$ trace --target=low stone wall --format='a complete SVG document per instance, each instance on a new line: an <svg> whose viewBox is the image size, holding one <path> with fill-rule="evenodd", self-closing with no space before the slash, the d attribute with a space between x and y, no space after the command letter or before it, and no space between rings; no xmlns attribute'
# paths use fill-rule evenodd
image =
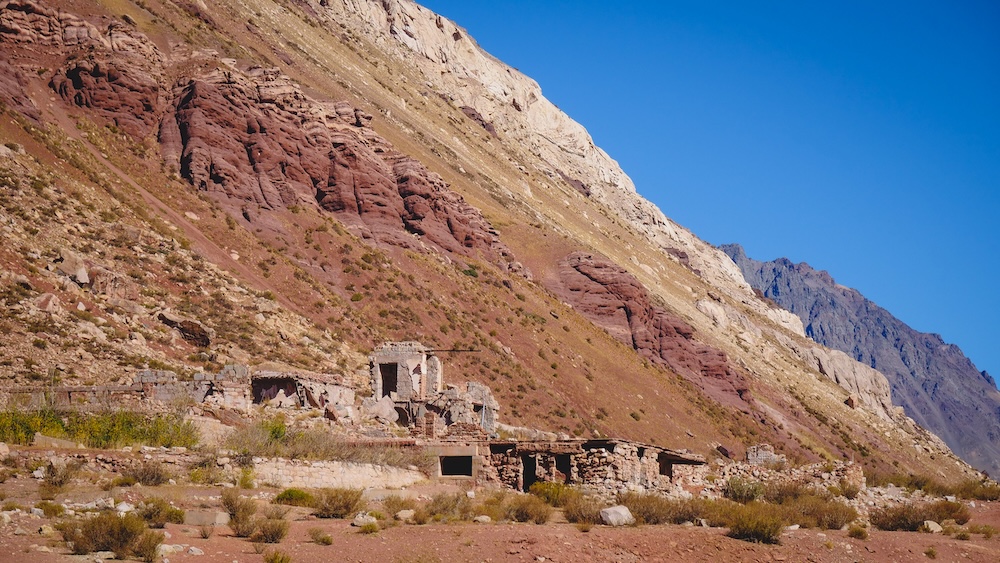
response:
<svg viewBox="0 0 1000 563"><path fill-rule="evenodd" d="M361 463L330 461L302 461L279 458L254 458L254 469L256 480L260 483L274 484L280 487L320 488L333 487L361 489L370 488L381 488L396 489L409 486L428 479L423 473L415 470Z"/></svg>

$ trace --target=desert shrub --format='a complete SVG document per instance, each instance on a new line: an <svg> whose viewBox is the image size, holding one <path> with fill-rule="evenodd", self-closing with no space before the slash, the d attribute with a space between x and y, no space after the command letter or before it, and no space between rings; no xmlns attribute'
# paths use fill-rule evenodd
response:
<svg viewBox="0 0 1000 563"><path fill-rule="evenodd" d="M65 513L65 506L49 501L44 500L35 504L35 508L38 508L42 510L46 518L53 518L61 516Z"/></svg>
<svg viewBox="0 0 1000 563"><path fill-rule="evenodd" d="M292 559L290 555L280 551L275 550L264 553L263 559L264 563L291 563Z"/></svg>
<svg viewBox="0 0 1000 563"><path fill-rule="evenodd" d="M390 514L395 514L402 510L416 510L418 504L411 498L404 498L397 495L389 495L382 500L382 506L385 511Z"/></svg>
<svg viewBox="0 0 1000 563"><path fill-rule="evenodd" d="M986 479L982 480L977 479L973 479L962 483L954 487L953 494L964 499L971 499L987 501L993 501L1000 500L1000 484L994 481Z"/></svg>
<svg viewBox="0 0 1000 563"><path fill-rule="evenodd" d="M203 539L209 539L214 533L215 529L214 525L201 525L199 528L199 536Z"/></svg>
<svg viewBox="0 0 1000 563"><path fill-rule="evenodd" d="M778 543L780 539L780 534L784 526L781 516L777 514L773 507L757 502L751 502L735 508L730 521L728 535L736 539L771 544Z"/></svg>
<svg viewBox="0 0 1000 563"><path fill-rule="evenodd" d="M570 486L560 483L554 483L539 481L531 485L529 489L529 493L537 496L550 505L557 508L562 507L573 497L583 494Z"/></svg>
<svg viewBox="0 0 1000 563"><path fill-rule="evenodd" d="M430 521L432 517L429 511L424 507L419 507L414 510L414 515L411 519L412 524L421 525L427 524Z"/></svg>
<svg viewBox="0 0 1000 563"><path fill-rule="evenodd" d="M381 530L377 522L368 522L359 527L358 533L365 534L374 534Z"/></svg>
<svg viewBox="0 0 1000 563"><path fill-rule="evenodd" d="M46 467L45 474L43 481L46 484L57 488L61 488L68 484L79 472L82 462L76 461L63 464L54 464L50 462Z"/></svg>
<svg viewBox="0 0 1000 563"><path fill-rule="evenodd" d="M464 493L440 493L433 496L430 502L427 504L426 509L432 519L440 521L467 520L472 517L473 506L469 498Z"/></svg>
<svg viewBox="0 0 1000 563"><path fill-rule="evenodd" d="M954 520L957 524L962 525L968 522L970 518L970 512L967 506L961 503L943 500L923 506L924 520L932 520L940 523L946 520Z"/></svg>
<svg viewBox="0 0 1000 563"><path fill-rule="evenodd" d="M968 540L970 539L970 535L968 531L963 530L963 531L958 532L955 536L956 539L961 540Z"/></svg>
<svg viewBox="0 0 1000 563"><path fill-rule="evenodd" d="M106 511L81 522L72 521L61 524L59 528L74 554L86 554L96 551L113 551L117 559L123 559L134 554L141 538L147 530L142 518L136 514L130 512L121 517L115 511Z"/></svg>
<svg viewBox="0 0 1000 563"><path fill-rule="evenodd" d="M130 487L135 485L139 481L133 476L127 476L121 475L115 477L110 483L110 487Z"/></svg>
<svg viewBox="0 0 1000 563"><path fill-rule="evenodd" d="M133 549L133 554L146 563L153 563L159 559L159 548L166 536L160 532L155 532L151 530L147 530L140 536Z"/></svg>
<svg viewBox="0 0 1000 563"><path fill-rule="evenodd" d="M341 488L323 488L316 491L314 495L314 515L321 518L345 518L361 510L364 506L361 490Z"/></svg>
<svg viewBox="0 0 1000 563"><path fill-rule="evenodd" d="M161 462L153 460L144 462L140 464L128 468L123 472L123 476L127 478L132 479L145 486L159 486L169 481L171 477L165 466Z"/></svg>
<svg viewBox="0 0 1000 563"><path fill-rule="evenodd" d="M781 505L781 512L787 524L798 524L804 528L839 529L858 517L857 510L839 501L827 499L817 496L807 495L798 497L788 501Z"/></svg>
<svg viewBox="0 0 1000 563"><path fill-rule="evenodd" d="M148 524L151 528L163 528L167 522L171 523L183 524L185 513L182 509L173 506L163 498L153 497L154 498L145 499L139 508L138 513Z"/></svg>
<svg viewBox="0 0 1000 563"><path fill-rule="evenodd" d="M775 504L780 504L806 496L814 494L804 483L797 481L775 481L768 484L762 488L761 498L767 502Z"/></svg>
<svg viewBox="0 0 1000 563"><path fill-rule="evenodd" d="M323 530L319 528L311 528L308 532L310 537L314 543L321 545L330 545L333 543L333 539L331 535Z"/></svg>
<svg viewBox="0 0 1000 563"><path fill-rule="evenodd" d="M519 522L532 522L536 524L543 524L547 522L551 516L553 508L543 500L536 496L528 494L529 495L515 495L510 499L509 504L508 512L510 519Z"/></svg>
<svg viewBox="0 0 1000 563"><path fill-rule="evenodd" d="M564 514L567 520L572 523L583 524L597 524L601 523L600 512L604 505L600 500L595 497L581 494L568 499L564 507Z"/></svg>
<svg viewBox="0 0 1000 563"><path fill-rule="evenodd" d="M619 504L626 506L639 524L660 524L674 521L675 503L663 497L653 494L628 492L618 496L617 500Z"/></svg>
<svg viewBox="0 0 1000 563"><path fill-rule="evenodd" d="M309 507L313 505L315 501L314 497L309 493L300 489L290 488L284 490L275 497L274 502L280 504L292 506Z"/></svg>
<svg viewBox="0 0 1000 563"><path fill-rule="evenodd" d="M840 494L847 499L852 500L857 497L861 489L859 484L849 482L845 479L841 479L839 484Z"/></svg>
<svg viewBox="0 0 1000 563"><path fill-rule="evenodd" d="M982 534L985 539L989 539L993 537L997 530L993 526L989 525L972 525L968 527L968 532L973 533Z"/></svg>
<svg viewBox="0 0 1000 563"><path fill-rule="evenodd" d="M288 521L283 519L265 518L257 521L257 529L250 537L252 541L272 544L278 543L285 538L289 530L290 525Z"/></svg>
<svg viewBox="0 0 1000 563"><path fill-rule="evenodd" d="M243 467L241 470L240 475L237 481L237 486L242 489L251 489L255 488L254 475L253 469L249 467Z"/></svg>
<svg viewBox="0 0 1000 563"><path fill-rule="evenodd" d="M873 526L882 530L891 531L917 531L925 519L923 512L917 506L911 505L896 505L876 509L870 512L870 520Z"/></svg>
<svg viewBox="0 0 1000 563"><path fill-rule="evenodd" d="M222 494L222 502L230 517L230 526L238 537L250 537L256 530L256 523L255 516L257 509L256 503L251 499L241 497L236 489L225 489Z"/></svg>
<svg viewBox="0 0 1000 563"><path fill-rule="evenodd" d="M852 538L863 540L868 539L869 535L867 528L859 524L852 524L848 530L848 536Z"/></svg>
<svg viewBox="0 0 1000 563"><path fill-rule="evenodd" d="M762 495L763 491L763 487L759 482L743 479L739 477L731 477L726 483L723 490L723 494L725 498L744 504L754 501Z"/></svg>
<svg viewBox="0 0 1000 563"><path fill-rule="evenodd" d="M38 487L38 492L40 499L51 501L63 490L63 487L49 484L50 483L41 482Z"/></svg>

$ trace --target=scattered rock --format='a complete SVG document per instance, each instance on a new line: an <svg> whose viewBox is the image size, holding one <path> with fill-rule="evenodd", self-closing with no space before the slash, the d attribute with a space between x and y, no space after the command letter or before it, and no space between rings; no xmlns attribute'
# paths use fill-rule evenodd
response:
<svg viewBox="0 0 1000 563"><path fill-rule="evenodd" d="M377 524L377 519L373 516L367 513L359 513L352 522L352 526L359 527L371 524Z"/></svg>
<svg viewBox="0 0 1000 563"><path fill-rule="evenodd" d="M405 521L403 522L410 521L414 516L416 511L409 509L405 509L397 512L394 516L395 519L401 521Z"/></svg>
<svg viewBox="0 0 1000 563"><path fill-rule="evenodd" d="M473 522L478 523L488 523L492 522L492 520L490 516L486 515L477 515L473 520Z"/></svg>
<svg viewBox="0 0 1000 563"><path fill-rule="evenodd" d="M635 520L628 507L621 505L605 508L600 511L600 516L603 523L609 526L622 526L634 524Z"/></svg>
<svg viewBox="0 0 1000 563"><path fill-rule="evenodd" d="M923 522L923 526L928 532L933 533L939 533L943 532L943 527L935 521L927 520Z"/></svg>

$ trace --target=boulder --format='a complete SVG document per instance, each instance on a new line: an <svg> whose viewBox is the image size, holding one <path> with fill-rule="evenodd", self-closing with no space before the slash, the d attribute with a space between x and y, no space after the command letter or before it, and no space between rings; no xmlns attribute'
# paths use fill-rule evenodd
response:
<svg viewBox="0 0 1000 563"><path fill-rule="evenodd" d="M631 525L635 523L635 519L627 506L619 505L610 507L600 510L600 515L602 523L609 526L620 526Z"/></svg>
<svg viewBox="0 0 1000 563"><path fill-rule="evenodd" d="M382 398L366 407L363 406L367 415L381 420L387 422L394 422L398 420L398 414L395 410L395 405L391 398L387 396L383 396Z"/></svg>
<svg viewBox="0 0 1000 563"><path fill-rule="evenodd" d="M57 264L57 270L67 276L81 286L91 283L86 264L82 258L70 250L62 249L60 253L60 260Z"/></svg>
<svg viewBox="0 0 1000 563"><path fill-rule="evenodd" d="M923 527L927 532L932 533L943 533L943 527L935 521L927 520L923 522Z"/></svg>
<svg viewBox="0 0 1000 563"><path fill-rule="evenodd" d="M377 519L373 516L367 513L358 513L352 522L352 526L357 527L361 527L366 525L375 524L377 525Z"/></svg>
<svg viewBox="0 0 1000 563"><path fill-rule="evenodd" d="M415 515L415 511L410 509L405 509L397 512L394 516L395 519L401 521L408 521L412 519Z"/></svg>

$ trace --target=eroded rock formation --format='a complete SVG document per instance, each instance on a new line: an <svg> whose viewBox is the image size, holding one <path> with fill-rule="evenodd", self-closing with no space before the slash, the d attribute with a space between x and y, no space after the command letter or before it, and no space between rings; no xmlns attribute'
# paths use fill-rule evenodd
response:
<svg viewBox="0 0 1000 563"><path fill-rule="evenodd" d="M694 339L694 329L682 320L664 309L653 304L647 291L634 276L621 267L605 258L575 251L560 263L559 274L564 296L573 307L621 341L631 346L643 357L666 366L692 381L714 398L725 404L745 407L752 402L747 378L729 363L725 353Z"/></svg>

